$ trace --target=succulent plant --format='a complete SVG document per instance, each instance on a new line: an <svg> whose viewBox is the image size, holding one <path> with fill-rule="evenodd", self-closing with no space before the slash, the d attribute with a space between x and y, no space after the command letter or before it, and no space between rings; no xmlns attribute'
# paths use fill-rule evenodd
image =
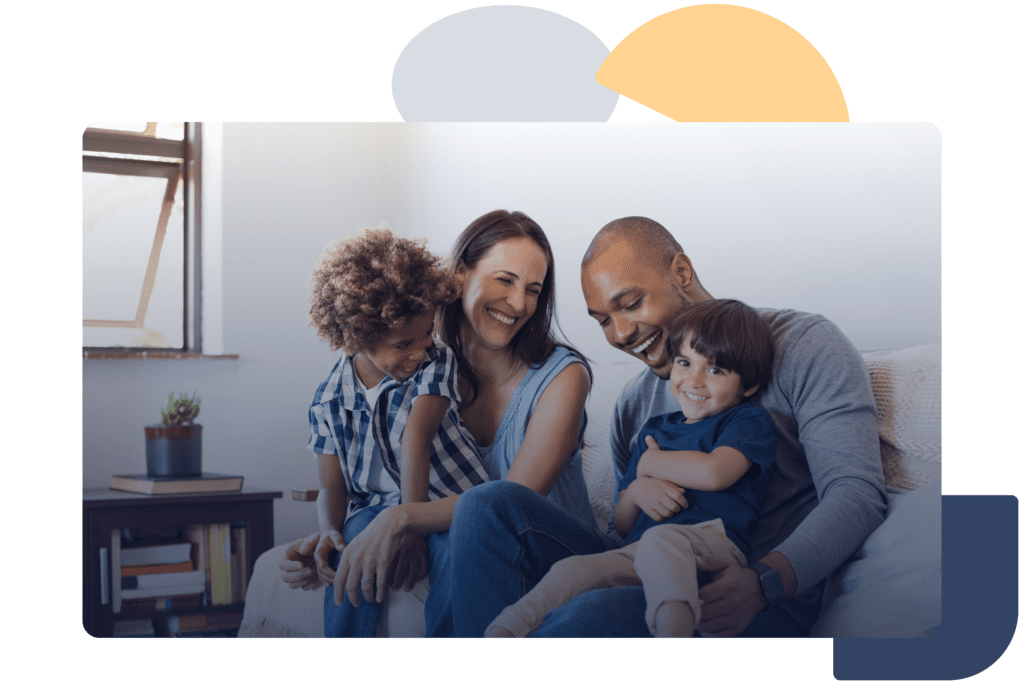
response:
<svg viewBox="0 0 1024 686"><path fill-rule="evenodd" d="M174 393L170 393L166 407L161 410L163 424L168 425L180 425L191 424L192 420L198 415L200 408L200 401L196 399L194 394L192 398L188 398L183 392L176 401L174 398Z"/></svg>

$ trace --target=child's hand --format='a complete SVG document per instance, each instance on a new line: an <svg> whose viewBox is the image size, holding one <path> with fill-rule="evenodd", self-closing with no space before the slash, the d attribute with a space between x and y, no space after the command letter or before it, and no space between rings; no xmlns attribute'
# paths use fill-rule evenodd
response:
<svg viewBox="0 0 1024 686"><path fill-rule="evenodd" d="M314 590L324 585L317 572L313 554L320 537L319 531L305 538L294 541L287 546L283 561L278 565L282 572L282 580L293 589Z"/></svg>
<svg viewBox="0 0 1024 686"><path fill-rule="evenodd" d="M671 482L661 479L646 477L640 477L633 481L626 490L633 501L643 512L656 521L662 521L676 514L683 508L688 507L688 503L684 495L684 489Z"/></svg>
<svg viewBox="0 0 1024 686"><path fill-rule="evenodd" d="M313 554L317 572L321 582L327 585L333 584L335 572L330 566L330 554L335 550L342 551L346 544L343 536L338 530L328 530L320 534L320 538Z"/></svg>
<svg viewBox="0 0 1024 686"><path fill-rule="evenodd" d="M657 454L662 452L654 437L649 435L645 437L645 441L647 448L641 456L637 468L637 477L649 477L650 475L646 468L652 459L657 460Z"/></svg>

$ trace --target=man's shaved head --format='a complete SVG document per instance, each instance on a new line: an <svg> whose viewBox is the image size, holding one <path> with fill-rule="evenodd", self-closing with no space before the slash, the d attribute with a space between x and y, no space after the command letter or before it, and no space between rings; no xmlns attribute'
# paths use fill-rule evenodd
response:
<svg viewBox="0 0 1024 686"><path fill-rule="evenodd" d="M683 249L667 229L654 220L644 217L635 216L616 219L604 226L595 236L583 257L582 266L584 267L609 247L623 240L640 249L641 254L649 255L652 261L660 267L668 269L676 253L682 253Z"/></svg>

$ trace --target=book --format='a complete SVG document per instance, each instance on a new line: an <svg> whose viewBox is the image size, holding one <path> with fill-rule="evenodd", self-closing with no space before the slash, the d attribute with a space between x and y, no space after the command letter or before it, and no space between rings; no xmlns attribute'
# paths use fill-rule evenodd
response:
<svg viewBox="0 0 1024 686"><path fill-rule="evenodd" d="M205 586L205 572L201 570L188 570L190 571L174 572L136 576L121 576L121 590L126 590L146 588L156 588L168 586L178 586L188 584L199 584Z"/></svg>
<svg viewBox="0 0 1024 686"><path fill-rule="evenodd" d="M204 596L204 605L210 605L210 575L209 552L209 527L204 524L188 525L184 532L186 538L192 542L192 559L196 570L204 571L206 588Z"/></svg>
<svg viewBox="0 0 1024 686"><path fill-rule="evenodd" d="M230 529L231 543L231 567L233 602L238 603L244 602L247 588L247 528L243 525L232 525Z"/></svg>
<svg viewBox="0 0 1024 686"><path fill-rule="evenodd" d="M120 566L142 566L164 564L173 564L191 561L191 542L180 542L149 546L121 547L119 557ZM121 576L119 567L114 578Z"/></svg>
<svg viewBox="0 0 1024 686"><path fill-rule="evenodd" d="M227 523L209 524L210 595L212 605L221 605L230 604L233 600L231 569L231 546L230 525Z"/></svg>
<svg viewBox="0 0 1024 686"><path fill-rule="evenodd" d="M243 476L212 473L204 473L198 476L192 477L150 477L144 474L130 475L116 475L112 477L111 489L151 495L184 494L231 491L241 491Z"/></svg>
<svg viewBox="0 0 1024 686"><path fill-rule="evenodd" d="M237 630L241 623L243 617L242 613L231 613L219 615L209 615L203 614L172 616L167 618L168 631L172 637L181 637L189 635L197 635L211 632L229 630Z"/></svg>
<svg viewBox="0 0 1024 686"><path fill-rule="evenodd" d="M112 612L116 614L121 612L121 605L122 601L120 593L120 585L119 580L122 563L121 554L121 531L114 528L111 532L111 574L110 578L111 594Z"/></svg>
<svg viewBox="0 0 1024 686"><path fill-rule="evenodd" d="M128 600L190 595L197 594L201 595L205 589L205 583L193 583L171 586L164 586L149 588L121 589L122 603Z"/></svg>
<svg viewBox="0 0 1024 686"><path fill-rule="evenodd" d="M186 561L178 563L153 565L126 566L122 567L120 573L122 577L126 577L179 572L195 570L191 561Z"/></svg>
<svg viewBox="0 0 1024 686"><path fill-rule="evenodd" d="M194 610L202 608L202 594L197 593L187 595L126 599L122 601L122 613L138 613L158 611L177 611Z"/></svg>
<svg viewBox="0 0 1024 686"><path fill-rule="evenodd" d="M169 635L174 638L236 638L238 633L238 627L233 628L225 628L188 631L170 634Z"/></svg>
<svg viewBox="0 0 1024 686"><path fill-rule="evenodd" d="M126 620L116 620L113 624L113 637L152 637L156 636L152 620L148 619L128 619Z"/></svg>

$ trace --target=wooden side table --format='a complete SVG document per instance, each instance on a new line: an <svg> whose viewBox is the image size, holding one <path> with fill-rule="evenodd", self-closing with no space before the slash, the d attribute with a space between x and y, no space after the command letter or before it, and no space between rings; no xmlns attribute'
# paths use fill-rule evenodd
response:
<svg viewBox="0 0 1024 686"><path fill-rule="evenodd" d="M120 583L120 579L111 579L111 531L119 529L171 530L195 524L238 523L246 526L246 575L250 578L256 558L273 546L273 499L281 497L282 492L243 487L242 491L181 495L164 495L154 496L102 489L83 489L83 626L89 634L99 637L112 637L115 619L153 619L169 615L192 614L219 614L240 613L245 603L213 606L187 612L151 610L144 612L113 614L111 583Z"/></svg>

